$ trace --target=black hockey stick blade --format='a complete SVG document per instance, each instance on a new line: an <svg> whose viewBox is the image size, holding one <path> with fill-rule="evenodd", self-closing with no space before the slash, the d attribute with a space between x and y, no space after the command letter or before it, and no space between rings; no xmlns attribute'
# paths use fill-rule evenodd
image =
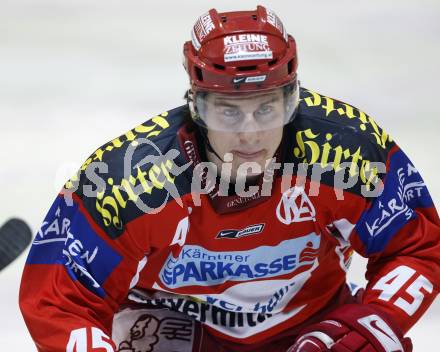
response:
<svg viewBox="0 0 440 352"><path fill-rule="evenodd" d="M0 229L0 270L4 269L8 265L20 255L26 248L32 240L32 233L30 227L23 220L16 218L12 218L5 223Z"/></svg>

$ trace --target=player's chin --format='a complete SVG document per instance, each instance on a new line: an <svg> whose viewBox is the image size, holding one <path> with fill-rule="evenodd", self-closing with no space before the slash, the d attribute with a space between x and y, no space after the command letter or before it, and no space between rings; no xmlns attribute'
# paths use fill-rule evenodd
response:
<svg viewBox="0 0 440 352"><path fill-rule="evenodd" d="M268 153L266 149L258 149L260 150L252 151L246 151L234 150L230 152L234 155L234 159L240 163L249 162L255 162L259 163L260 161L265 159Z"/></svg>

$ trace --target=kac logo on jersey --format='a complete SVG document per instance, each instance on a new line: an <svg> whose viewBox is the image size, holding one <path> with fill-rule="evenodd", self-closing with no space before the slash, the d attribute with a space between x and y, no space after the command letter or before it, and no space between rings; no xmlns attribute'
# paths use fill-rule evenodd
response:
<svg viewBox="0 0 440 352"><path fill-rule="evenodd" d="M315 221L316 212L314 207L312 203L302 187L295 186L284 192L278 205L276 211L277 219L284 224L289 225L296 222Z"/></svg>
<svg viewBox="0 0 440 352"><path fill-rule="evenodd" d="M256 225L251 225L246 227L243 229L239 230L235 229L231 229L223 230L218 233L216 237L218 239L225 238L232 239L236 239L247 236L260 233L263 231L265 224L254 224Z"/></svg>

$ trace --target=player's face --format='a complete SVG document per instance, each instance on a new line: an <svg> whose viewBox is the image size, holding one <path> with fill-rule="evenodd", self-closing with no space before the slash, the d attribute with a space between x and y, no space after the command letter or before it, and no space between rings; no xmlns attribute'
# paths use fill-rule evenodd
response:
<svg viewBox="0 0 440 352"><path fill-rule="evenodd" d="M215 152L223 158L226 153L231 153L233 157L232 166L232 182L237 178L257 176L258 172L239 166L246 162L252 162L259 165L260 173L264 171L267 160L273 157L282 139L285 113L283 90L279 89L252 95L232 97L228 95L210 93L207 99L206 121L208 126L208 138ZM218 158L208 151L208 159L216 163L219 170L222 163ZM209 127L215 125L216 129Z"/></svg>

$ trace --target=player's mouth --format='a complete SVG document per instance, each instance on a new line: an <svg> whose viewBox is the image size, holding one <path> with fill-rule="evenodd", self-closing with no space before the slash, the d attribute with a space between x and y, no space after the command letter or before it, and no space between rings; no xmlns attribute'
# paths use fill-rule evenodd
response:
<svg viewBox="0 0 440 352"><path fill-rule="evenodd" d="M233 150L232 153L238 157L242 159L253 160L257 159L265 155L265 151L263 148L262 150L254 151L243 151Z"/></svg>

